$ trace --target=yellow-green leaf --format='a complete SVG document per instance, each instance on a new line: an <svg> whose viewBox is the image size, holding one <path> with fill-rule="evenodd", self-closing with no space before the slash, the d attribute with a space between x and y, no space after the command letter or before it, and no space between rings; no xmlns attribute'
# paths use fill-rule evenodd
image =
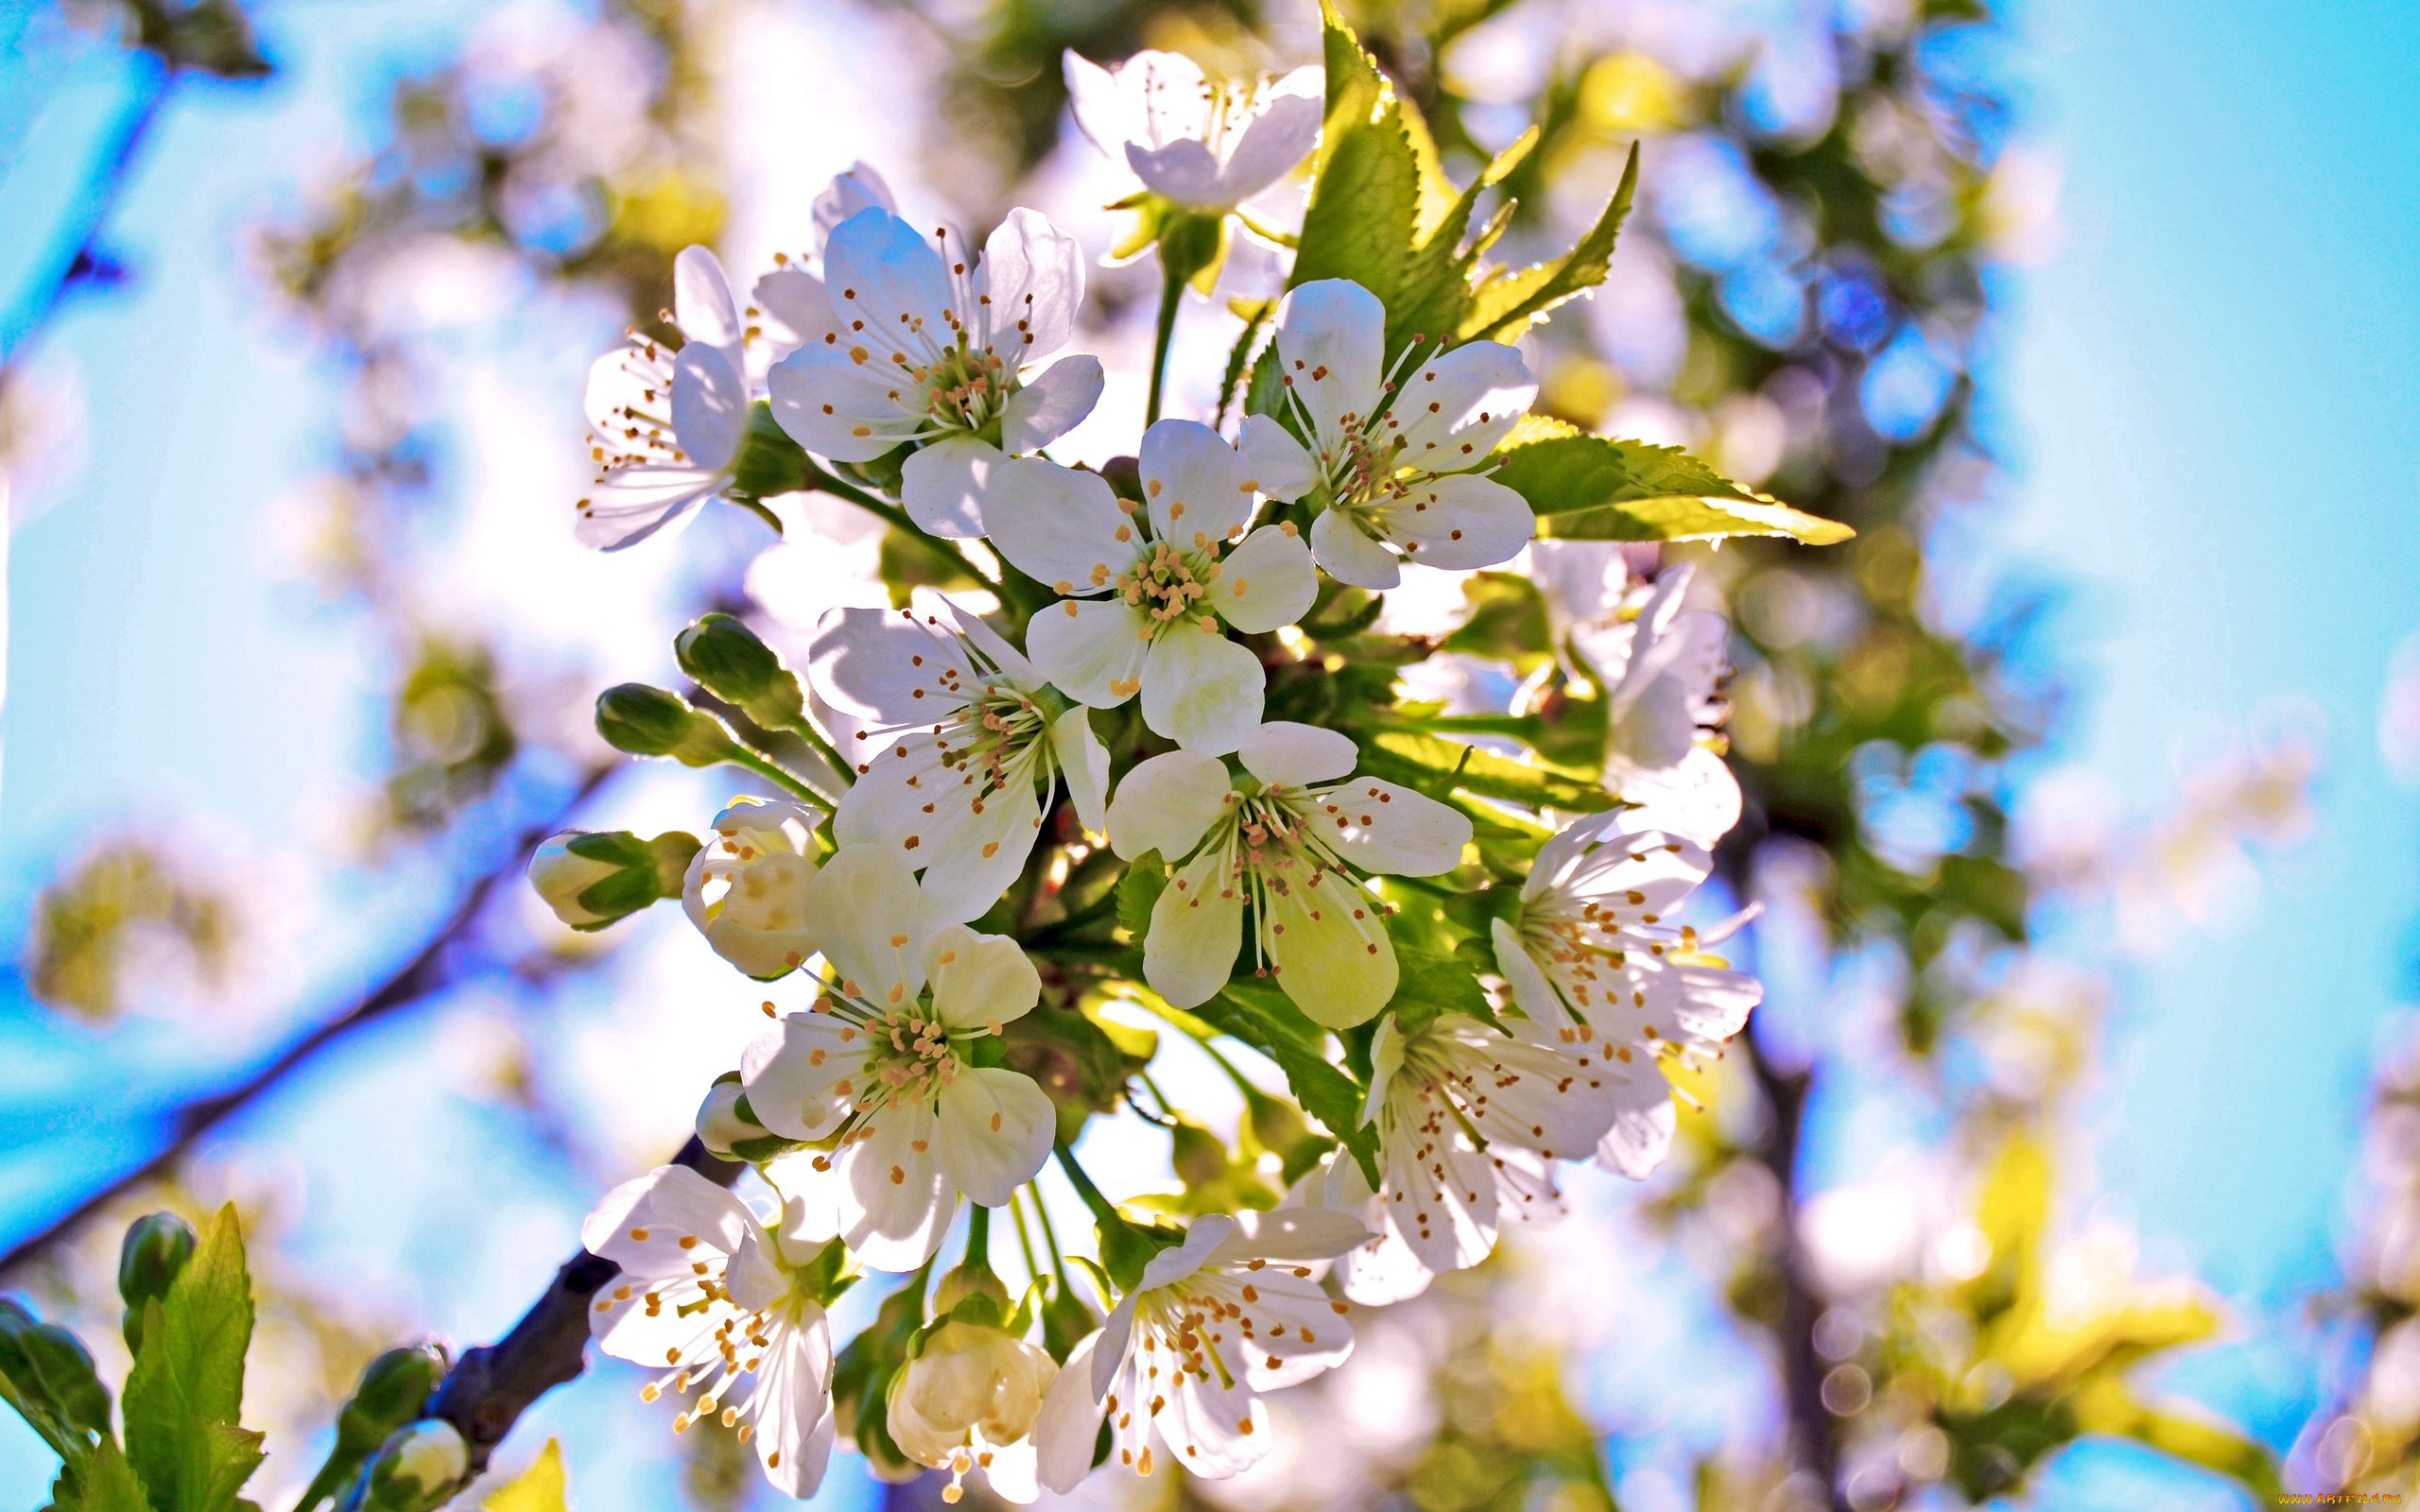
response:
<svg viewBox="0 0 2420 1512"><path fill-rule="evenodd" d="M485 1512L566 1512L567 1485L558 1440L549 1438L538 1458L525 1470L488 1495L481 1503Z"/></svg>

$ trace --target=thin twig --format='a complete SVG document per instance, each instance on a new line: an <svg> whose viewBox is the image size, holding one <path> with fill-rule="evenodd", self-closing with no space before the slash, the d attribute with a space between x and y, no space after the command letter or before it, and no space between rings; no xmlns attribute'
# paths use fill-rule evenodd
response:
<svg viewBox="0 0 2420 1512"><path fill-rule="evenodd" d="M517 874L532 848L566 823L624 764L615 763L590 768L573 794L549 817L522 831L505 860L473 883L425 944L397 971L341 1012L318 1024L256 1071L226 1090L183 1103L167 1116L171 1136L153 1155L94 1190L56 1218L0 1255L0 1275L8 1274L59 1244L123 1194L163 1176L181 1163L202 1139L278 1088L326 1048L407 1006L425 1001L463 974L454 949L473 928L498 885Z"/></svg>
<svg viewBox="0 0 2420 1512"><path fill-rule="evenodd" d="M579 1376L584 1366L584 1349L590 1336L590 1298L619 1273L616 1263L583 1250L562 1263L546 1291L505 1336L494 1345L471 1349L454 1365L429 1403L427 1415L455 1424L469 1447L469 1476L476 1476L524 1412L544 1393ZM673 1160L728 1187L744 1167L710 1155L694 1137Z"/></svg>
<svg viewBox="0 0 2420 1512"><path fill-rule="evenodd" d="M67 219L55 271L46 275L22 322L11 322L13 330L0 329L0 375L5 375L60 310L81 266L98 265L104 229L130 178L135 160L180 77L174 68L162 68L143 83L143 94L127 112L110 150L95 168Z"/></svg>

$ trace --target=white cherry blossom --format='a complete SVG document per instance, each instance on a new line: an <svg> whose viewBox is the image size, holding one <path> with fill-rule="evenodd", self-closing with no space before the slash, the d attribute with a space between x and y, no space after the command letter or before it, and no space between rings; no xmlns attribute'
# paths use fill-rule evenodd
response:
<svg viewBox="0 0 2420 1512"><path fill-rule="evenodd" d="M576 508L575 537L585 546L616 551L687 523L702 504L729 486L748 424L750 405L745 329L724 268L710 249L693 245L676 257L674 320L684 340L677 351L639 335L592 364L586 390L591 453L599 475Z"/></svg>
<svg viewBox="0 0 2420 1512"><path fill-rule="evenodd" d="M982 534L986 478L1007 456L1037 451L1087 416L1104 386L1101 366L1090 355L1071 356L1038 371L1033 367L1072 336L1084 290L1083 258L1078 244L1033 210L1014 209L987 242L980 259L946 232L934 245L887 209L872 205L839 224L824 249L823 280L835 324L775 365L768 379L773 416L807 451L839 462L869 462L906 444L916 448L903 466L901 502L917 525L937 535L966 537Z"/></svg>
<svg viewBox="0 0 2420 1512"><path fill-rule="evenodd" d="M1246 775L1233 778L1224 763L1197 751L1172 751L1139 763L1121 782L1107 819L1113 848L1129 861L1155 850L1176 868L1153 910L1145 943L1144 974L1152 988L1180 1008L1202 1004L1227 984L1236 960L1248 903L1254 919L1254 956L1300 1009L1318 1022L1340 1029L1368 1021L1394 995L1399 968L1384 922L1385 907L1357 880L1367 874L1430 876L1454 869L1474 832L1469 818L1444 804L1383 780L1352 776L1359 757L1352 740L1333 730L1284 720L1261 725L1243 741L1238 755Z"/></svg>
<svg viewBox="0 0 2420 1512"><path fill-rule="evenodd" d="M1542 846L1512 913L1491 926L1497 965L1528 1020L1576 1052L1594 1046L1613 1120L1597 1151L1601 1164L1637 1178L1650 1174L1669 1150L1677 1118L1661 1060L1719 1057L1762 995L1756 979L1695 957L1708 940L1670 918L1711 869L1706 849L1693 841L1645 826L1651 815L1584 816Z"/></svg>
<svg viewBox="0 0 2420 1512"><path fill-rule="evenodd" d="M1608 751L1604 781L1625 801L1651 810L1659 825L1709 847L1737 823L1742 808L1738 782L1720 754L1718 730L1728 710L1720 689L1728 665L1728 625L1719 612L1685 606L1695 569L1687 563L1665 569L1651 585L1628 586L1619 548L1597 542L1539 542L1531 547L1536 576L1562 631L1588 673L1602 684L1608 707Z"/></svg>
<svg viewBox="0 0 2420 1512"><path fill-rule="evenodd" d="M1551 1222L1564 1212L1549 1162L1592 1154L1612 1122L1613 1108L1595 1046L1567 1047L1517 1020L1511 1035L1466 1016L1448 1013L1406 1035L1392 1015L1383 1021L1373 1047L1373 1078L1362 1120L1378 1133L1381 1182L1374 1194L1357 1161L1340 1153L1326 1172L1326 1205L1361 1216L1374 1237L1340 1262L1340 1280L1348 1297L1375 1306L1415 1297L1438 1274L1476 1265L1492 1252L1502 1225Z"/></svg>
<svg viewBox="0 0 2420 1512"><path fill-rule="evenodd" d="M1313 66L1247 81L1212 80L1191 60L1179 54L1149 50L1106 69L1071 51L1065 55L1064 71L1077 125L1103 154L1129 166L1147 189L1188 209L1228 211L1284 179L1315 146L1323 116L1324 71Z"/></svg>
<svg viewBox="0 0 2420 1512"><path fill-rule="evenodd" d="M822 280L822 252L835 230L849 217L870 208L896 214L898 203L879 172L860 161L837 177L810 203L811 249L800 260L776 252L775 268L759 278L752 290L749 314L757 341L752 349L769 367L804 345L837 339L840 325Z"/></svg>
<svg viewBox="0 0 2420 1512"><path fill-rule="evenodd" d="M1302 1383L1343 1362L1352 1351L1353 1330L1315 1279L1317 1265L1366 1240L1367 1230L1347 1214L1300 1207L1197 1218L1181 1245L1156 1255L1104 1325L1074 1349L1043 1405L1036 1431L1042 1484L1063 1494L1088 1474L1100 1425L1110 1423L1115 1462L1146 1476L1167 1463L1212 1480L1235 1475L1269 1452L1270 1434L1261 1393Z"/></svg>
<svg viewBox="0 0 2420 1512"><path fill-rule="evenodd" d="M953 1319L935 1330L891 1383L887 1399L886 1427L904 1454L920 1464L952 1472L942 1500L955 1503L964 1476L979 1468L994 1494L1022 1505L1036 1500L1036 1451L1031 1435L1046 1393L1060 1369L1045 1350L996 1327Z"/></svg>
<svg viewBox="0 0 2420 1512"><path fill-rule="evenodd" d="M791 1497L810 1496L822 1479L835 1435L829 1391L833 1356L824 1309L799 1284L798 1267L813 1254L786 1252L783 1239L735 1195L683 1166L663 1166L609 1193L581 1227L584 1247L621 1267L617 1280L597 1293L590 1317L592 1333L605 1352L664 1372L641 1391L645 1400L701 1391L674 1420L675 1433L710 1417L753 1444L769 1481Z"/></svg>
<svg viewBox="0 0 2420 1512"><path fill-rule="evenodd" d="M781 1161L802 1196L806 1230L836 1232L866 1264L909 1270L933 1255L963 1196L988 1207L1002 1206L1046 1159L1055 1131L1055 1106L1031 1078L1016 1071L973 1064L974 1043L1035 1007L1039 974L1014 940L942 921L903 861L883 846L843 848L808 886L810 931L831 971L824 990L810 1012L789 1015L748 1049L740 1067L751 1108L763 1126L792 1140L838 1142L834 1153L812 1152Z"/></svg>
<svg viewBox="0 0 2420 1512"><path fill-rule="evenodd" d="M910 610L839 609L826 614L811 644L809 673L816 693L837 711L865 724L846 742L859 776L838 802L835 829L839 844L890 847L922 873L925 895L948 919L972 920L989 909L1019 874L1032 850L1054 783L1063 780L1079 819L1091 832L1105 830L1109 756L1088 724L1086 710L1057 696L1029 662L980 620L938 594L923 592Z"/></svg>
<svg viewBox="0 0 2420 1512"><path fill-rule="evenodd" d="M1388 369L1384 307L1374 295L1350 281L1322 279L1295 288L1281 306L1274 339L1288 414L1309 446L1271 416L1254 416L1246 422L1240 448L1268 493L1285 500L1310 498L1322 508L1309 536L1319 565L1340 581L1374 591L1396 587L1404 560L1446 570L1488 567L1512 558L1534 532L1533 512L1517 491L1478 472L1534 401L1538 387L1518 352L1498 343L1476 340L1431 356L1406 378L1400 371L1423 348L1414 344Z"/></svg>
<svg viewBox="0 0 2420 1512"><path fill-rule="evenodd" d="M817 808L793 800L741 798L716 816L713 835L691 860L683 880L683 910L717 954L752 977L769 981L802 965L814 949L806 930L808 885L819 868L819 848L813 833L826 816Z"/></svg>
<svg viewBox="0 0 2420 1512"><path fill-rule="evenodd" d="M1222 623L1249 633L1273 631L1301 618L1317 594L1310 555L1290 525L1266 526L1245 535L1261 490L1242 457L1211 428L1191 421L1163 420L1145 432L1138 459L1145 504L1120 500L1101 477L1036 459L1008 463L995 470L986 507L992 543L1008 561L1065 597L1035 614L1028 629L1028 649L1043 674L1066 696L1094 708L1115 707L1140 694L1146 725L1189 749L1217 753L1233 750L1260 721L1267 679L1257 655L1223 635Z"/></svg>

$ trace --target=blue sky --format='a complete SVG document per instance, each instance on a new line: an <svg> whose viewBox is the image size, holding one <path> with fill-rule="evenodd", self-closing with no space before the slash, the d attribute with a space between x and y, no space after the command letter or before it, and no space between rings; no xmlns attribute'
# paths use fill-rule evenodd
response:
<svg viewBox="0 0 2420 1512"><path fill-rule="evenodd" d="M2420 626L2420 9L2388 3L2308 6L2046 0L2026 12L2031 127L2066 167L2061 254L2016 279L1996 422L2016 472L1992 541L2013 564L2072 589L2058 648L2086 694L2060 753L2108 775L2135 813L2156 814L2196 755L2287 706L2318 711L2325 731L2316 833L2273 868L2255 911L2138 971L2123 1001L2091 1130L2098 1180L2140 1228L2151 1265L2196 1269L2243 1307L2252 1342L2181 1366L2172 1379L2283 1443L2310 1405L2288 1316L2295 1297L2330 1277L2369 1064L2400 1001L2420 894L2420 796L2389 782L2371 734L2391 653ZM114 228L143 275L135 291L81 306L51 337L81 369L91 412L86 460L54 505L13 541L5 782L0 782L0 917L20 918L31 886L95 819L198 812L239 833L274 837L334 772L374 764L375 696L356 627L320 609L268 559L266 507L323 464L322 382L251 294L240 229L284 204L331 136L354 131L395 75L438 53L471 4L303 7L268 31L289 74L266 91L202 90L177 105ZM9 46L0 69L0 226L44 224L60 170L117 101L123 78L100 61L37 73ZM43 1026L0 1013L0 1130L30 1133L5 1109L87 1059L19 1057ZM0 1219L45 1207L75 1173L0 1161ZM2064 1469L2061 1506L2143 1485L2140 1466L2090 1458ZM0 1428L0 1503L30 1501L40 1456ZM512 1303L502 1294L448 1303L463 1337L489 1332ZM32 261L26 235L0 234L0 300L12 301ZM174 1064L179 1045L140 1036L112 1048L140 1073ZM314 1092L324 1113L371 1046ZM13 35L27 0L0 0L0 36ZM83 1130L78 1142L106 1160L109 1136ZM531 1253L562 1246L542 1222Z"/></svg>

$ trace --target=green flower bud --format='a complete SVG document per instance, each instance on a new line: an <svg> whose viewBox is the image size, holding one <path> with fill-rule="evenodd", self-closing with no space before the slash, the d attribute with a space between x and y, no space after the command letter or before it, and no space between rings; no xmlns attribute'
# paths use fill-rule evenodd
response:
<svg viewBox="0 0 2420 1512"><path fill-rule="evenodd" d="M1215 1135L1198 1125L1180 1121L1171 1129L1172 1143L1171 1158L1175 1173L1188 1189L1210 1185L1227 1174L1229 1163L1227 1147Z"/></svg>
<svg viewBox="0 0 2420 1512"><path fill-rule="evenodd" d="M742 710L756 725L768 730L783 729L803 717L804 699L796 676L784 666L779 656L741 621L728 614L708 613L681 632L675 642L676 658L682 669L706 690Z"/></svg>
<svg viewBox="0 0 2420 1512"><path fill-rule="evenodd" d="M723 722L695 709L675 694L643 684L625 683L607 690L596 701L596 723L600 735L614 748L634 755L672 758L691 766L709 766L739 755L740 749Z"/></svg>
<svg viewBox="0 0 2420 1512"><path fill-rule="evenodd" d="M60 1326L39 1322L18 1305L0 1299L0 1374L24 1405L28 1421L58 1450L65 1451L53 1430L62 1430L69 1440L90 1448L88 1435L110 1432L111 1395L98 1379L92 1355L74 1333Z"/></svg>
<svg viewBox="0 0 2420 1512"><path fill-rule="evenodd" d="M1005 1285L987 1264L979 1260L969 1260L945 1273L937 1290L934 1304L935 1316L947 1317L957 1311L960 1303L975 1297L986 1298L992 1305L988 1320L995 1324L1009 1313L1009 1297Z"/></svg>
<svg viewBox="0 0 2420 1512"><path fill-rule="evenodd" d="M470 1470L468 1448L458 1430L441 1419L428 1418L399 1428L386 1440L370 1470L367 1489L359 1503L365 1512L433 1512L450 1497Z"/></svg>
<svg viewBox="0 0 2420 1512"><path fill-rule="evenodd" d="M681 897L686 867L700 848L696 837L674 831L647 841L628 832L570 832L550 836L534 853L527 871L531 885L562 923L579 931L601 930L661 899Z"/></svg>
<svg viewBox="0 0 2420 1512"><path fill-rule="evenodd" d="M118 1281L119 1292L126 1305L121 1328L130 1349L138 1353L142 1347L142 1321L147 1302L164 1299L197 1246L196 1233L185 1222L172 1213L161 1212L139 1218L128 1228L122 1242Z"/></svg>
<svg viewBox="0 0 2420 1512"><path fill-rule="evenodd" d="M808 463L804 450L779 426L766 402L758 401L752 408L749 426L732 468L734 479L731 491L754 501L803 490L807 484Z"/></svg>
<svg viewBox="0 0 2420 1512"><path fill-rule="evenodd" d="M393 1349L379 1354L365 1368L354 1393L337 1417L338 1439L360 1443L364 1452L382 1443L394 1431L417 1420L449 1366L441 1348L430 1343Z"/></svg>

